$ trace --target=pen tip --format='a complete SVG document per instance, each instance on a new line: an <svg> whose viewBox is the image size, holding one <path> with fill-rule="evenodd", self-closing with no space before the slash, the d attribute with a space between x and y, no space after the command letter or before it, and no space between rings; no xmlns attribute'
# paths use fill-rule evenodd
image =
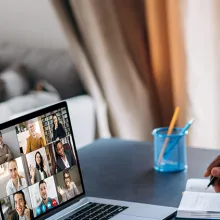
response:
<svg viewBox="0 0 220 220"><path fill-rule="evenodd" d="M191 119L190 122L191 124L194 123L195 119Z"/></svg>

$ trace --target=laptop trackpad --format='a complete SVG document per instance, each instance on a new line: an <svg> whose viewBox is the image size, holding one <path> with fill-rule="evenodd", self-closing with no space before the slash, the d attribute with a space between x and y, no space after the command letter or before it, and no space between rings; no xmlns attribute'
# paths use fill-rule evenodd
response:
<svg viewBox="0 0 220 220"><path fill-rule="evenodd" d="M129 220L158 220L153 218L140 217L128 215L120 214L117 215L111 219L114 220L126 220L124 219Z"/></svg>

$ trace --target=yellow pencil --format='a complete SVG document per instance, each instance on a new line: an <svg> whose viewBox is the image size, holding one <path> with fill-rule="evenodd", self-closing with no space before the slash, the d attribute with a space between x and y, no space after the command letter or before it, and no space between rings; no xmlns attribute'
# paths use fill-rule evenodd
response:
<svg viewBox="0 0 220 220"><path fill-rule="evenodd" d="M176 107L174 113L172 117L172 119L169 126L168 130L167 135L171 135L173 131L173 129L176 123L180 109L180 107ZM161 151L160 154L158 161L158 164L160 164L162 159L164 155L165 150L169 141L169 140L168 136L165 140Z"/></svg>

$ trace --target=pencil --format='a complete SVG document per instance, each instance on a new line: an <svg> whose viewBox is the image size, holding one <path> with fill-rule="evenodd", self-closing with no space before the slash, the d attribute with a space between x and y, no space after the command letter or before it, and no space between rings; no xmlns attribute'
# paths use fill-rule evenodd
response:
<svg viewBox="0 0 220 220"><path fill-rule="evenodd" d="M171 135L173 131L173 129L176 123L180 109L180 107L176 107L170 123L168 130L167 135ZM162 145L162 149L159 156L158 163L159 164L160 164L162 159L164 155L165 150L169 141L169 137L167 137L164 142L163 147Z"/></svg>

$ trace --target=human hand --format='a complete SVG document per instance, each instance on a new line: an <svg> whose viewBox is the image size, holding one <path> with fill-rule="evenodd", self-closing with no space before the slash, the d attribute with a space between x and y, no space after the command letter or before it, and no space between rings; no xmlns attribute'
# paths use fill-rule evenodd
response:
<svg viewBox="0 0 220 220"><path fill-rule="evenodd" d="M57 188L58 193L62 195L61 196L64 194L64 190L59 186Z"/></svg>
<svg viewBox="0 0 220 220"><path fill-rule="evenodd" d="M35 171L34 167L30 165L29 169L30 171L31 176L33 177L35 173Z"/></svg>
<svg viewBox="0 0 220 220"><path fill-rule="evenodd" d="M208 177L212 178L213 176L217 177L217 179L214 183L213 186L215 190L215 191L219 193L220 191L220 155L216 157L210 164L207 168L206 172L204 173L204 177Z"/></svg>
<svg viewBox="0 0 220 220"><path fill-rule="evenodd" d="M24 212L24 216L25 216L27 220L30 220L30 209L28 208L26 208Z"/></svg>

